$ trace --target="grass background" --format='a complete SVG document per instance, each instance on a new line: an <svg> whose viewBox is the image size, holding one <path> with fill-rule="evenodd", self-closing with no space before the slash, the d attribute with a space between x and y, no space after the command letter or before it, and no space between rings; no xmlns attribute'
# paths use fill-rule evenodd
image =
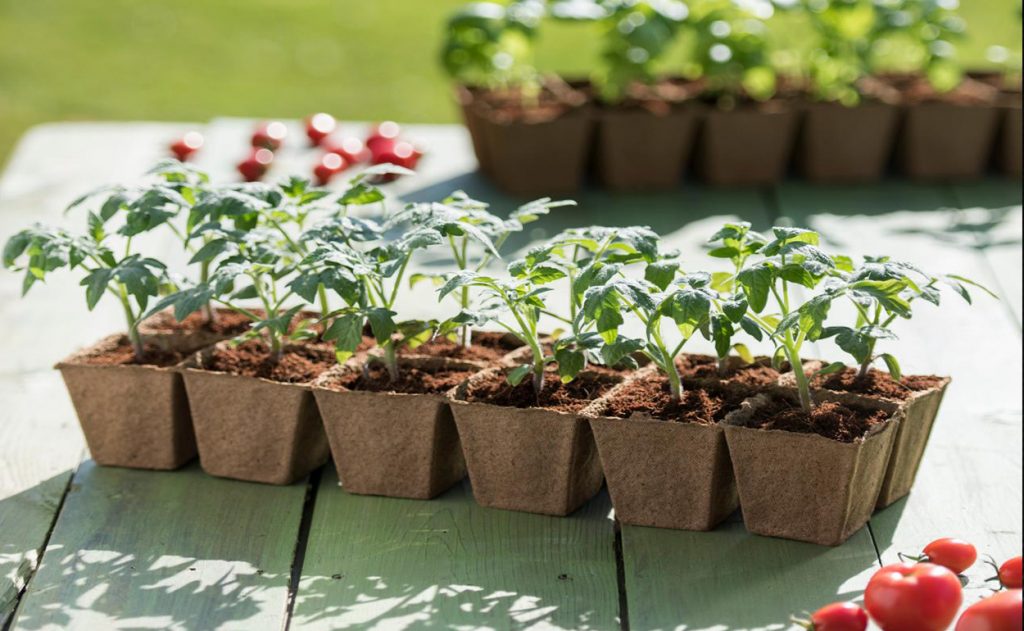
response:
<svg viewBox="0 0 1024 631"><path fill-rule="evenodd" d="M445 18L462 0L0 0L0 164L4 163L18 137L33 124L64 120L206 120L214 116L299 117L313 111L328 111L343 119L393 119L409 122L450 122L457 120L448 85L437 61ZM971 67L984 65L986 47L996 43L1019 51L1022 34L1015 8L1019 0L960 0L971 34L961 47L962 59ZM597 56L593 34L584 26L557 26L545 29L537 56L540 68L576 74L588 74ZM789 17L781 17L774 32L780 40L801 42L802 28Z"/></svg>

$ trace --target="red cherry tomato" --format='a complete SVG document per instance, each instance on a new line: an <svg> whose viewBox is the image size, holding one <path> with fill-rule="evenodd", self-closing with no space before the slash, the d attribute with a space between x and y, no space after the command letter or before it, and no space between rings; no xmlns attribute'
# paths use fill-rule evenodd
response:
<svg viewBox="0 0 1024 631"><path fill-rule="evenodd" d="M946 568L930 563L905 564L899 563L883 567L870 580L865 593L865 606L870 615L884 631L943 631L953 622L962 601L962 589L958 576Z"/></svg>
<svg viewBox="0 0 1024 631"><path fill-rule="evenodd" d="M378 164L389 163L411 169L415 168L422 154L410 143L401 141L395 143L391 149L375 155L373 159L373 164Z"/></svg>
<svg viewBox="0 0 1024 631"><path fill-rule="evenodd" d="M810 624L807 628L813 631L864 631L868 624L868 617L866 611L855 604L847 602L829 604L816 611L810 618Z"/></svg>
<svg viewBox="0 0 1024 631"><path fill-rule="evenodd" d="M390 150L399 137L401 131L399 125L392 121L386 121L374 126L366 141L366 146L374 157L381 153Z"/></svg>
<svg viewBox="0 0 1024 631"><path fill-rule="evenodd" d="M287 127L281 121L272 121L260 125L253 134L251 141L251 146L259 148L265 148L274 151L280 148L287 134Z"/></svg>
<svg viewBox="0 0 1024 631"><path fill-rule="evenodd" d="M333 177L350 166L345 161L343 157L335 153L327 153L322 156L320 160L313 170L314 176L318 185L323 186L327 185Z"/></svg>
<svg viewBox="0 0 1024 631"><path fill-rule="evenodd" d="M273 160L274 156L273 152L265 148L254 149L248 157L237 165L237 169L245 181L258 181L264 176Z"/></svg>
<svg viewBox="0 0 1024 631"><path fill-rule="evenodd" d="M370 158L370 153L361 139L353 137L348 137L338 141L329 141L324 145L327 151L342 156L349 165L364 162Z"/></svg>
<svg viewBox="0 0 1024 631"><path fill-rule="evenodd" d="M930 543L922 550L926 561L946 568L957 574L961 574L971 567L977 560L977 551L974 545L964 540L952 538L940 538Z"/></svg>
<svg viewBox="0 0 1024 631"><path fill-rule="evenodd" d="M198 132L190 131L170 145L170 149L175 156L180 161L185 161L203 146L204 142L203 136Z"/></svg>
<svg viewBox="0 0 1024 631"><path fill-rule="evenodd" d="M319 146L335 129L337 125L335 118L329 114L320 112L313 114L306 119L306 133L313 146Z"/></svg>
<svg viewBox="0 0 1024 631"><path fill-rule="evenodd" d="M998 577L1001 584L1004 588L1011 589L1021 589L1022 585L1022 557L1018 556L1004 562L998 569Z"/></svg>
<svg viewBox="0 0 1024 631"><path fill-rule="evenodd" d="M955 627L955 631L1022 631L1022 592L1018 589L998 593L969 607L963 614Z"/></svg>

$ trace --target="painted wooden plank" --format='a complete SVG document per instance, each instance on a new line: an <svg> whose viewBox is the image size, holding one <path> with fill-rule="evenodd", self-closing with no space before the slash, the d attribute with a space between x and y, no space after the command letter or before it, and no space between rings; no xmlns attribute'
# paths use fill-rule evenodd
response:
<svg viewBox="0 0 1024 631"><path fill-rule="evenodd" d="M862 591L871 572L879 565L868 528L858 532L842 547L831 549L809 544L762 537L746 533L739 512L713 532L699 533L627 526L622 526L622 546L630 627L633 631L663 629L759 628L787 624L790 615L835 600L856 598ZM716 263L702 253L704 243L724 219L716 213L734 213L763 230L773 224L775 219L763 196L753 191L710 190L694 187L686 204L678 205L694 216L713 215L678 229L668 241L680 249L683 261L704 269ZM711 352L711 346L697 339L690 351ZM756 352L765 352L768 347L750 342Z"/></svg>
<svg viewBox="0 0 1024 631"><path fill-rule="evenodd" d="M92 314L87 314L77 282L69 277L57 277L51 282L35 287L29 300L19 301L21 279L13 274L0 271L0 343L6 351L0 356L0 493L0 628L7 622L26 583L36 566L72 473L84 453L83 440L60 378L50 367L61 356L117 328L121 316L113 305L102 305ZM76 219L62 217L63 207L78 194L104 182L134 179L164 150L165 142L177 132L179 125L143 123L124 124L53 124L32 128L20 142L0 180L0 242L34 221L67 222Z"/></svg>
<svg viewBox="0 0 1024 631"><path fill-rule="evenodd" d="M280 629L284 627L292 561L296 544L306 487L301 484L284 487L252 484L208 477L195 466L179 472L149 472L100 467L86 461L77 472L41 564L17 610L13 627L17 630L64 629Z"/></svg>
<svg viewBox="0 0 1024 631"><path fill-rule="evenodd" d="M954 197L964 216L955 224L956 232L973 238L973 245L983 253L991 268L1006 307L1011 308L1019 327L1022 321L1022 247L1021 222L1022 182L1003 179L993 179L975 183L953 186Z"/></svg>
<svg viewBox="0 0 1024 631"><path fill-rule="evenodd" d="M340 490L334 471L326 472L318 493L290 628L294 631L329 629L473 628L618 629L619 623L613 524L609 516L609 499L603 493L568 519L483 508L473 502L468 486L459 486L433 501L419 501L356 496Z"/></svg>
<svg viewBox="0 0 1024 631"><path fill-rule="evenodd" d="M875 515L870 525L884 562L896 562L898 552L917 552L930 541L941 536L959 536L975 542L981 553L1004 559L1021 552L1021 394L1020 329L1000 303L978 295L973 309L949 294L942 309L921 306L911 326L895 324L901 340L891 348L908 373L950 374L954 379L942 407L912 495ZM781 208L797 222L818 229L835 245L852 254L890 253L938 272L956 272L996 287L998 279L973 243L958 241L955 228L963 218L944 189L900 184L891 184L835 190L793 184L780 189ZM968 602L987 595L983 580L992 573L980 563L969 572ZM1020 233L1020 213L1007 217L1008 232ZM843 359L843 355L829 343L821 345L827 358Z"/></svg>

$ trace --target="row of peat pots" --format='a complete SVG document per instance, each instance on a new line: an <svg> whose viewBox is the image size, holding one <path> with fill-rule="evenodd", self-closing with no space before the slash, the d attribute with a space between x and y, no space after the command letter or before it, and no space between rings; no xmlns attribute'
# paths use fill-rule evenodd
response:
<svg viewBox="0 0 1024 631"><path fill-rule="evenodd" d="M537 398L530 383L510 387L505 375L526 356L513 337L478 331L469 350L444 340L429 342L399 359L400 374L393 382L371 347L344 364L334 363L333 346L311 341L285 350L281 360L269 366L261 340L213 343L208 334L164 333L151 324L150 338L166 349L157 365L132 364L124 336L113 335L59 363L94 459L103 465L172 470L197 457L208 474L255 482L289 485L334 458L343 489L350 493L421 499L434 498L469 475L476 503L487 507L562 516L575 512L607 483L617 518L621 523L688 530L710 530L740 507L749 532L838 546L866 523L872 513L909 493L948 379L906 376L898 385L884 373L871 373L870 386L852 394L848 372L817 379L815 415L801 418L786 377L762 360L752 365L733 364L722 377L713 357L682 355L680 370L687 387L680 403L671 400L666 379L649 367L627 372L593 366L567 385L553 371Z"/></svg>
<svg viewBox="0 0 1024 631"><path fill-rule="evenodd" d="M869 100L853 107L791 98L722 110L694 100L671 104L604 106L584 98L567 105L564 101L535 112L512 107L485 92L460 87L457 93L481 172L507 193L519 195L547 195L572 193L589 177L610 191L670 190L678 186L691 170L701 181L714 186L771 185L793 174L816 183L859 183L877 181L892 172L920 182L975 180L993 170L1019 180L1022 172L1022 116L1020 92L994 92L991 100L931 100L904 106Z"/></svg>

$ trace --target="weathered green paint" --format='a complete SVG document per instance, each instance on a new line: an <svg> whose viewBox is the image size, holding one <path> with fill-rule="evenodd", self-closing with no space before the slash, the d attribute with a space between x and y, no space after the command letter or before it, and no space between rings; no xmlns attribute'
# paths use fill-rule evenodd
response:
<svg viewBox="0 0 1024 631"><path fill-rule="evenodd" d="M15 615L14 630L23 631L42 629L282 629L285 621L290 573L306 491L305 484L282 487L245 483L209 477L195 466L176 472L152 472L100 467L88 460L76 474L39 569L33 577Z"/></svg>
<svg viewBox="0 0 1024 631"><path fill-rule="evenodd" d="M318 494L291 627L292 631L325 629L462 628L618 629L618 601L613 528L608 497L604 493L567 519L483 508L475 504L467 487L458 486L436 500L422 501L356 496L339 489L334 471L325 472Z"/></svg>

